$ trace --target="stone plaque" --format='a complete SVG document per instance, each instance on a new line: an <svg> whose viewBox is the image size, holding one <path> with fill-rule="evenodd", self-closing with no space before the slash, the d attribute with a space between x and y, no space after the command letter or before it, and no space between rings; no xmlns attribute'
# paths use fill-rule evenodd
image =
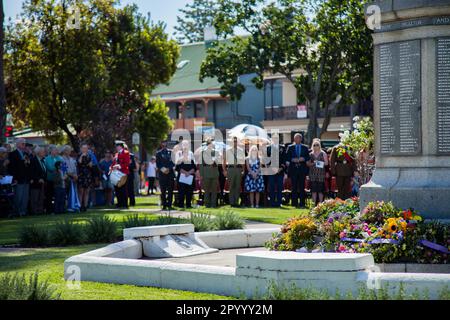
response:
<svg viewBox="0 0 450 320"><path fill-rule="evenodd" d="M437 151L442 154L450 154L450 38L438 38L436 46L437 57L436 62L437 66L437 82L436 86L437 94Z"/></svg>
<svg viewBox="0 0 450 320"><path fill-rule="evenodd" d="M384 44L379 46L378 63L380 110L380 139L381 153L387 155L418 155L421 151L421 44L420 40L407 41Z"/></svg>

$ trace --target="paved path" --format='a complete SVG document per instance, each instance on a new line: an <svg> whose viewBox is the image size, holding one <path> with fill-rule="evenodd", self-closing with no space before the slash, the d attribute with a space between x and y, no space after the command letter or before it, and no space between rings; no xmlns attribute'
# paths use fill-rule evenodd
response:
<svg viewBox="0 0 450 320"><path fill-rule="evenodd" d="M236 255L248 252L259 251L266 251L267 249L260 247L255 248L226 249L220 251L216 253L212 253L180 258L171 258L151 259L148 260L169 261L179 263L189 264L206 265L213 266L236 267Z"/></svg>

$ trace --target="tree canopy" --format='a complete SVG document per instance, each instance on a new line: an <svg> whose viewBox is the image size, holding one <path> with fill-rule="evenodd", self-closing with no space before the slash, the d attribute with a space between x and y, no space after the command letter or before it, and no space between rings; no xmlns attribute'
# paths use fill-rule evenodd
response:
<svg viewBox="0 0 450 320"><path fill-rule="evenodd" d="M299 103L306 102L309 120L307 136L308 142L317 137L327 130L332 111L342 105L355 102L370 96L372 85L372 41L370 31L365 25L364 10L364 1L356 0L277 0L267 4L262 0L219 0L219 9L213 24L220 39L230 39L226 41L216 41L208 51L207 57L202 65L200 78L215 77L222 83L222 95L228 95L233 99L239 99L246 88L238 80L241 74L255 74L252 81L261 89L264 85L264 77L268 74L282 74L296 87ZM236 27L246 31L246 36L234 37ZM321 113L325 118L320 126L318 119Z"/></svg>
<svg viewBox="0 0 450 320"><path fill-rule="evenodd" d="M173 28L176 30L175 35L177 39L180 43L191 43L204 41L204 31L205 27L211 26L217 13L217 1L209 0L195 0L191 3L188 3L185 8L179 10L181 15L177 16L177 21L178 25Z"/></svg>
<svg viewBox="0 0 450 320"><path fill-rule="evenodd" d="M2 142L4 138L4 132L6 125L6 98L5 94L4 73L4 66L3 62L4 52L4 15L3 0L0 0L0 142Z"/></svg>
<svg viewBox="0 0 450 320"><path fill-rule="evenodd" d="M78 147L81 137L88 137L98 125L99 114L110 106L115 110L115 119L109 119L108 125L115 126L122 118L139 111L139 107L146 103L145 108L151 108L152 104L145 102L145 97L159 84L168 82L176 70L176 62L179 56L179 48L175 41L169 40L163 23L150 21L147 17L142 16L135 5L130 5L120 8L117 0L62 0L27 0L24 4L20 22L8 26L6 34L6 51L5 55L8 105L15 116L36 129L51 133L57 132L66 134L74 147ZM141 103L127 103L131 100L123 97L132 97ZM114 134L108 141L118 137Z"/></svg>

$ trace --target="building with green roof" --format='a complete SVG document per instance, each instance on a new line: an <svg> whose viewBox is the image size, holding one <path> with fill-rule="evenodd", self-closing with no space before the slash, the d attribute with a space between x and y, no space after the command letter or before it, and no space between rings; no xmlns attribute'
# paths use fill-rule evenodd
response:
<svg viewBox="0 0 450 320"><path fill-rule="evenodd" d="M248 123L260 125L264 118L264 90L257 89L250 80L250 76L241 76L239 80L246 86L246 91L240 101L232 101L220 95L220 84L216 78L206 78L203 82L199 82L199 75L202 62L206 57L206 50L205 43L181 45L181 53L178 62L178 68L172 79L168 85L161 85L152 92L152 97L160 97L170 108L169 115L175 122L175 129L187 128L190 132L196 130L194 122L202 122L204 127L214 127L223 131L242 123Z"/></svg>

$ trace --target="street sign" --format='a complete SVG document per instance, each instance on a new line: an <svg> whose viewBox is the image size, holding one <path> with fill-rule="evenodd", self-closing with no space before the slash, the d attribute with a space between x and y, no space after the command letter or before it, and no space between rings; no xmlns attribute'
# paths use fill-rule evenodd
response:
<svg viewBox="0 0 450 320"><path fill-rule="evenodd" d="M132 139L132 144L135 145L139 145L140 143L140 137L139 133L135 132L134 134L133 132Z"/></svg>

